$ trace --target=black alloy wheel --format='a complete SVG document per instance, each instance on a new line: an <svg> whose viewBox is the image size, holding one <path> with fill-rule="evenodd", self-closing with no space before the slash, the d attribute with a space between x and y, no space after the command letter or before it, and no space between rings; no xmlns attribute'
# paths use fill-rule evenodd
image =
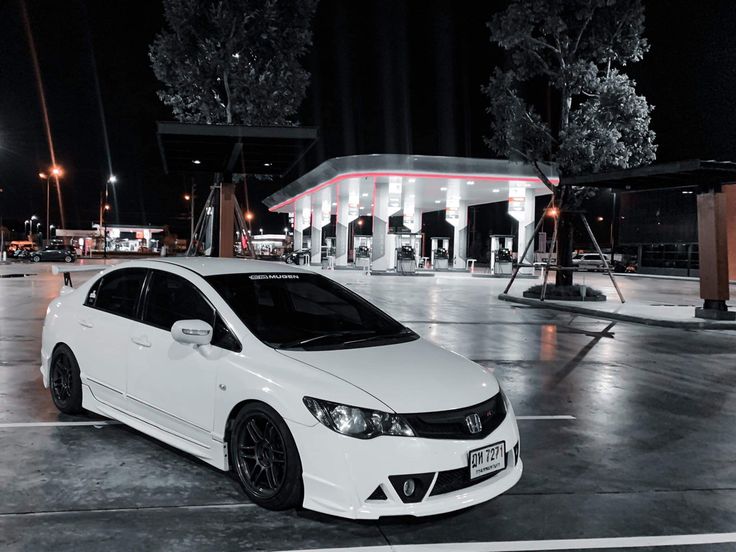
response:
<svg viewBox="0 0 736 552"><path fill-rule="evenodd" d="M57 348L52 356L50 365L49 384L52 399L57 408L61 411L68 414L77 414L82 412L82 392L79 368L76 360L70 349L63 344Z"/></svg>
<svg viewBox="0 0 736 552"><path fill-rule="evenodd" d="M33 255L32 258L32 262L36 263L40 261L41 259L42 258L38 255Z"/></svg>
<svg viewBox="0 0 736 552"><path fill-rule="evenodd" d="M263 403L252 403L244 407L238 414L233 423L230 442L232 464L235 473L246 493L253 502L270 509L281 510L300 506L302 499L302 481L301 464L295 442L283 419L272 409Z"/></svg>

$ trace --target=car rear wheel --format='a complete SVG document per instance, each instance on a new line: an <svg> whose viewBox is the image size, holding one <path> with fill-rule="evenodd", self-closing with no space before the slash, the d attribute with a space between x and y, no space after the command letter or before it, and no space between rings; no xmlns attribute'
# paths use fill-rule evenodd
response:
<svg viewBox="0 0 736 552"><path fill-rule="evenodd" d="M32 258L32 262L34 262L35 263L40 261L41 259L39 255L33 255Z"/></svg>
<svg viewBox="0 0 736 552"><path fill-rule="evenodd" d="M71 350L66 345L60 345L54 352L51 358L49 380L52 399L56 407L62 412L68 414L77 414L82 412L82 393L79 366Z"/></svg>
<svg viewBox="0 0 736 552"><path fill-rule="evenodd" d="M302 473L301 463L295 442L286 424L277 412L263 403L251 403L242 408L233 421L229 445L233 470L245 492L254 503L272 510L283 510L301 506L303 494Z"/></svg>
<svg viewBox="0 0 736 552"><path fill-rule="evenodd" d="M73 260L72 256L71 255L67 255L64 257L64 261L67 263L71 263Z"/></svg>

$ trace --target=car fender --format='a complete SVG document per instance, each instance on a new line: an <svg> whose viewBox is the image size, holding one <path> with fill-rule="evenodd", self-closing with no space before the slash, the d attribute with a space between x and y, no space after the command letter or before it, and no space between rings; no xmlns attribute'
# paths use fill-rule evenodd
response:
<svg viewBox="0 0 736 552"><path fill-rule="evenodd" d="M218 368L213 437L224 442L229 418L241 404L250 401L261 401L276 410L285 420L306 426L315 426L318 422L303 403L303 397L309 396L375 410L391 411L386 405L376 398L348 382L308 365L280 354L275 350L264 346L263 349L249 353L245 352L231 357L225 362L221 362Z"/></svg>

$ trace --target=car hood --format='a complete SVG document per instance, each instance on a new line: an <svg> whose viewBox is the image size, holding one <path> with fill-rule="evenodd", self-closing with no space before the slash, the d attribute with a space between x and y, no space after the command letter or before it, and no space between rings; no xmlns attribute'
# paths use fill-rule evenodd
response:
<svg viewBox="0 0 736 552"><path fill-rule="evenodd" d="M467 407L483 402L499 392L498 382L490 371L459 355L436 346L421 338L410 342L383 346L323 351L278 350L281 354L333 375L354 385L377 398L395 412L404 413L413 413L449 410ZM336 401L340 398L324 396L318 397Z"/></svg>

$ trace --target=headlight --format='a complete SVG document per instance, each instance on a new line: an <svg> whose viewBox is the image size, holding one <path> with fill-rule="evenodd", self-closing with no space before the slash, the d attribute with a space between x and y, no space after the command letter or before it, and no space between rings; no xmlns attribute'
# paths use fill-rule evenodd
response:
<svg viewBox="0 0 736 552"><path fill-rule="evenodd" d="M369 439L382 435L404 436L413 437L414 432L407 422L399 415L378 411L365 409L326 401L304 396L303 401L305 405L318 421L335 432L361 439Z"/></svg>

